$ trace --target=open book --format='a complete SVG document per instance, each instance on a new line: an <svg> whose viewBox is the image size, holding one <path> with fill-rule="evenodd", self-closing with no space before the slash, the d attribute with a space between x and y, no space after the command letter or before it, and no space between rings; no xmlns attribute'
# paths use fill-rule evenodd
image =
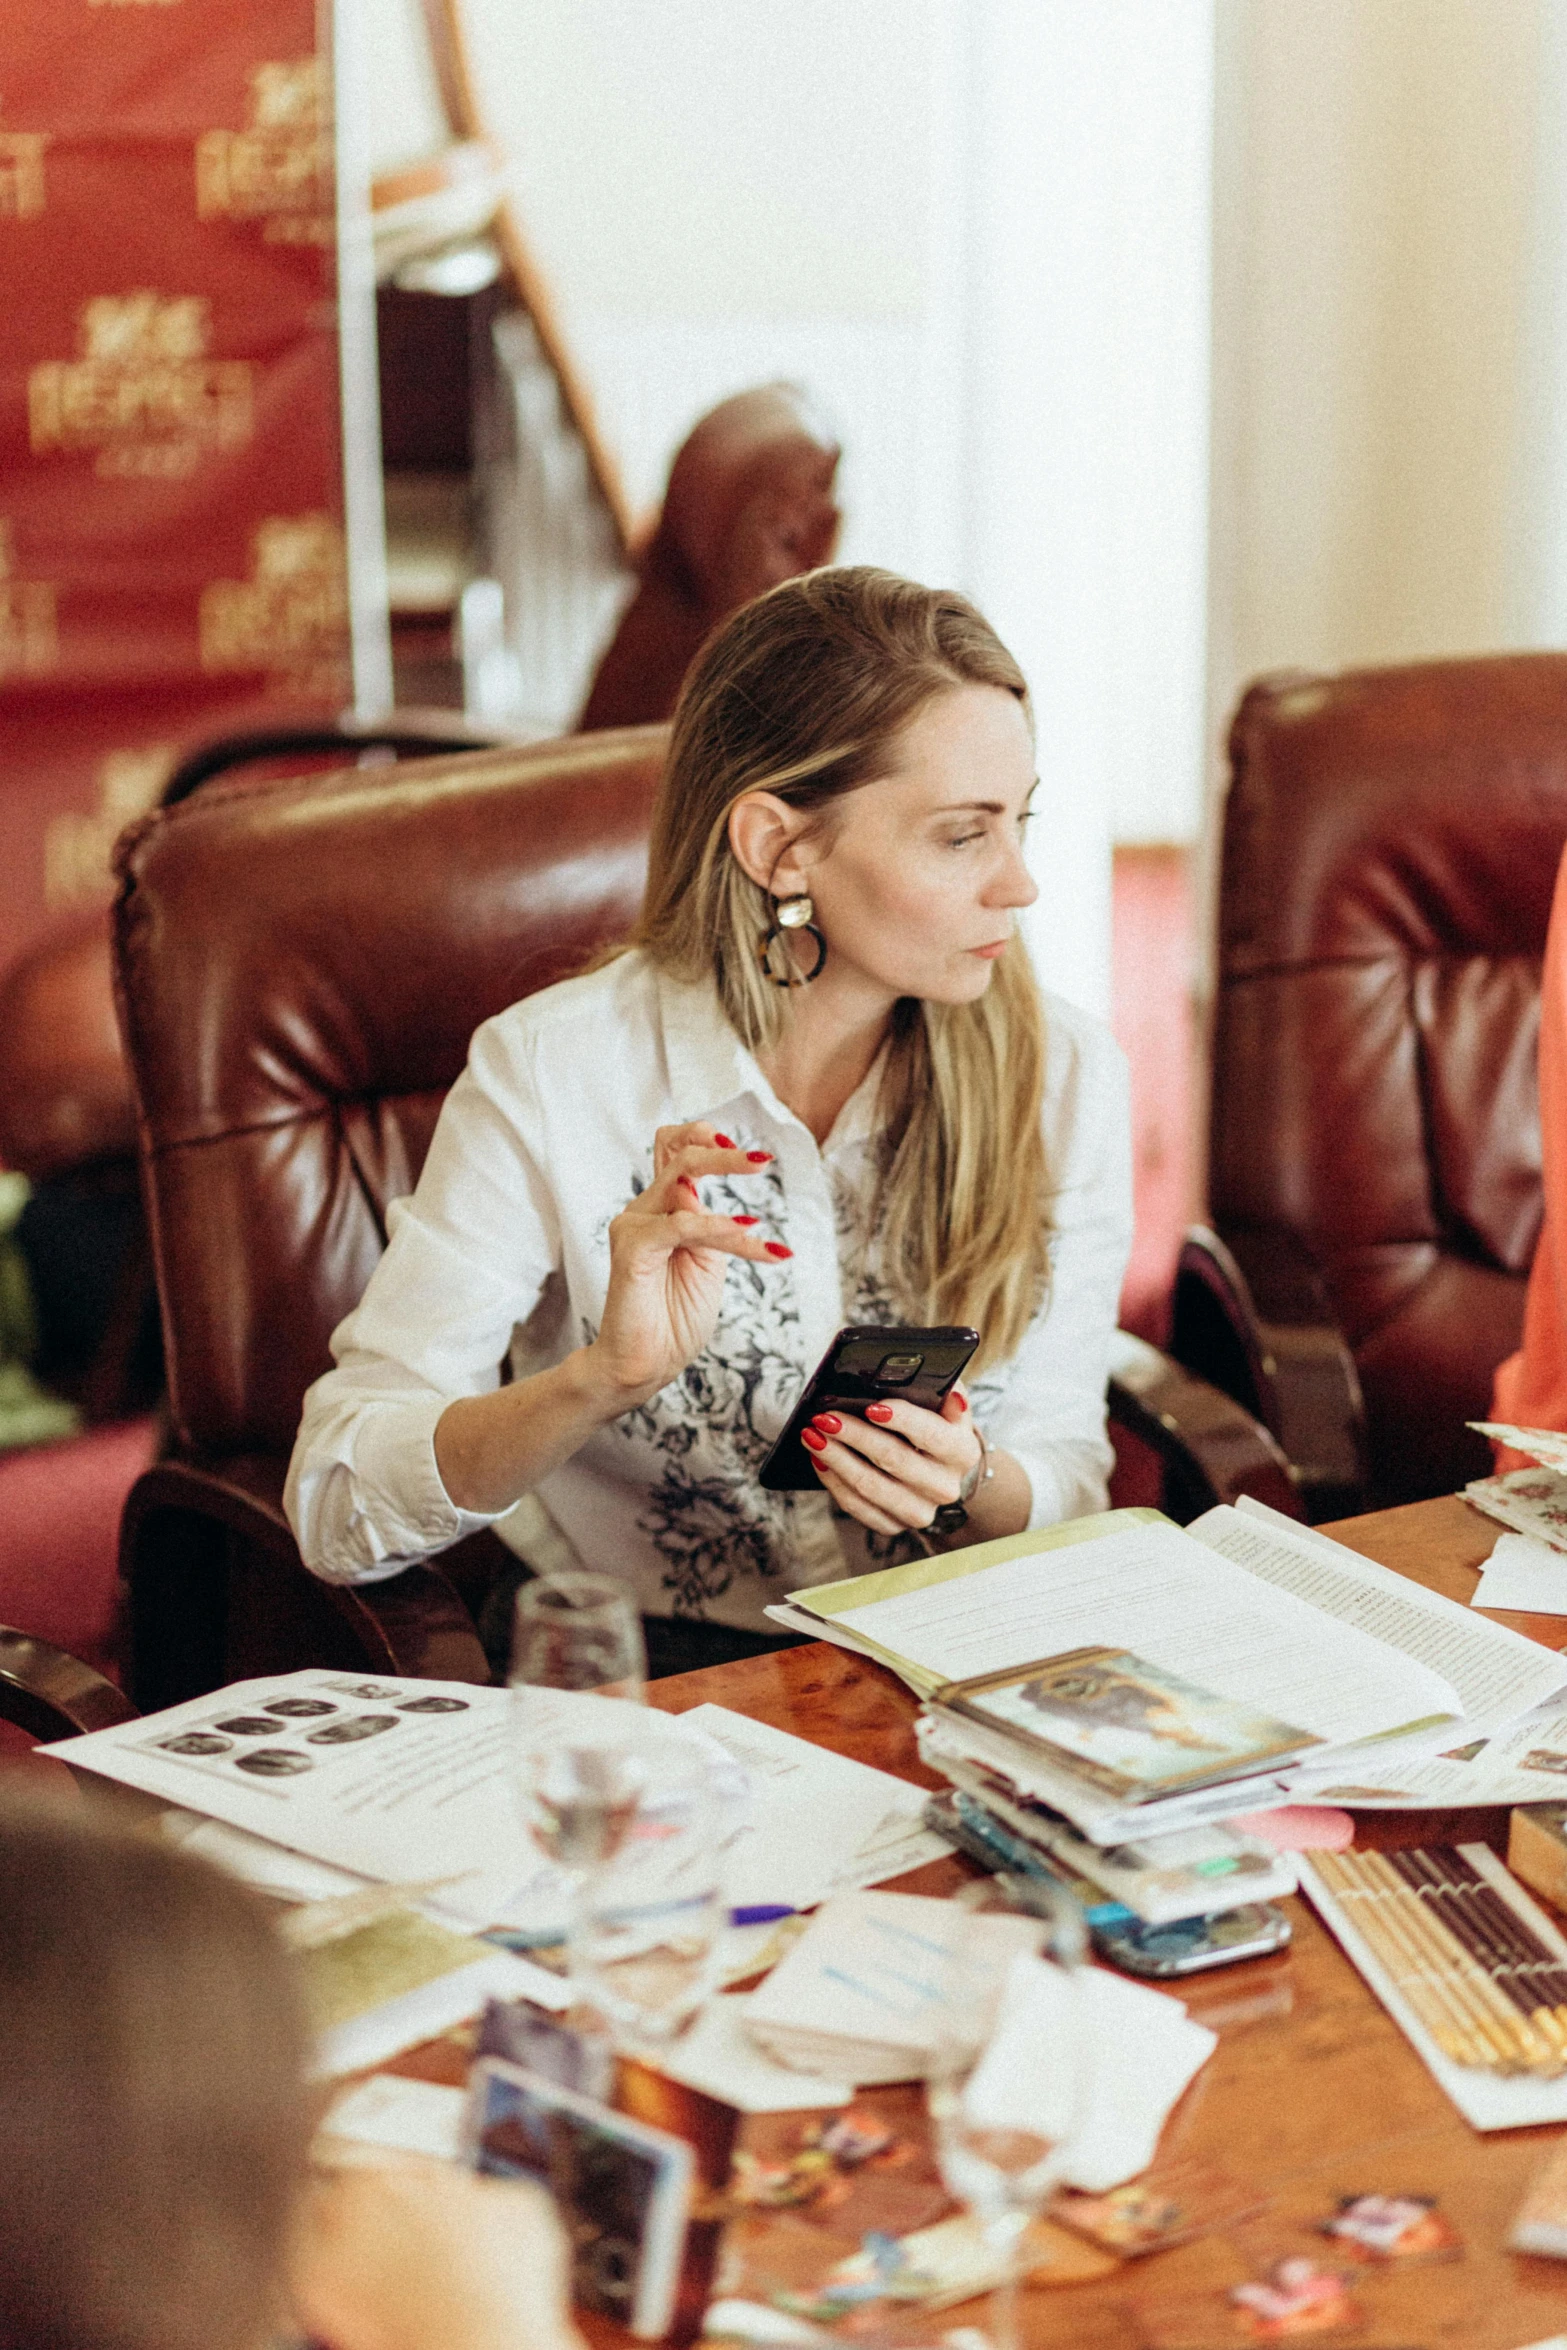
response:
<svg viewBox="0 0 1567 2350"><path fill-rule="evenodd" d="M1396 1755L1405 1781L1419 1781L1422 1758L1496 1731L1567 1686L1567 1661L1260 1505L1215 1509L1184 1532L1151 1510L1116 1511L796 1593L767 1613L776 1621L874 1657L928 1701L943 1683L1006 1669L1086 1644L1123 1647L1233 1702L1276 1716L1321 1740L1309 1763L1311 1788L1354 1784L1354 1801L1374 1801ZM1062 1812L1095 1842L1109 1842L1284 1802L1301 1786L1306 1766L1290 1761L1225 1786L1135 1803L1112 1798L1021 1756L1017 1741L968 1721L955 1740L945 1718L924 1741L928 1761L938 1762L941 1742L1009 1775L1015 1785Z"/></svg>

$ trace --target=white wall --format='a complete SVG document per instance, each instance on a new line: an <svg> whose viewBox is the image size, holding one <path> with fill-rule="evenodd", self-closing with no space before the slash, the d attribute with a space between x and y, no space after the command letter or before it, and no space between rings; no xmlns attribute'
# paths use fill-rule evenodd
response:
<svg viewBox="0 0 1567 2350"><path fill-rule="evenodd" d="M1547 641L1567 620L1559 547L1566 445L1562 430L1563 9L1560 0L1314 0L1304 7L1221 0L1215 227L1214 712L1217 720L1247 677L1269 667L1378 663Z"/></svg>
<svg viewBox="0 0 1567 2350"><path fill-rule="evenodd" d="M635 500L655 501L672 451L698 413L734 389L783 374L808 381L845 439L843 556L969 587L1020 653L1039 705L1046 815L1036 830L1044 899L1033 937L1049 981L1101 1009L1109 994L1110 836L1185 837L1201 808L1206 469L1207 197L1212 0L845 0L463 0L486 107L512 158L519 215L544 265ZM430 98L404 19L383 42L377 153L388 162L428 144Z"/></svg>

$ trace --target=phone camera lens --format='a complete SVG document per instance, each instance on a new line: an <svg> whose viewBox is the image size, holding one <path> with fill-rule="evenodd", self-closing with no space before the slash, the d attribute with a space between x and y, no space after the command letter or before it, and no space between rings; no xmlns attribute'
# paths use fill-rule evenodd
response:
<svg viewBox="0 0 1567 2350"><path fill-rule="evenodd" d="M924 1357L920 1354L903 1353L885 1355L879 1366L877 1377L886 1384L906 1384L914 1378L922 1366Z"/></svg>

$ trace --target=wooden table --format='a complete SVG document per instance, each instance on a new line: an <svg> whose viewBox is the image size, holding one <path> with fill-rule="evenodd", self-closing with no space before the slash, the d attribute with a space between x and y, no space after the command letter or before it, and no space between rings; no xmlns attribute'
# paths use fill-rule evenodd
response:
<svg viewBox="0 0 1567 2350"><path fill-rule="evenodd" d="M1289 2252L1328 2256L1331 2246L1311 2231L1342 2193L1435 2193L1465 2239L1463 2260L1404 2273L1368 2271L1357 2350L1463 2345L1463 2350L1515 2350L1567 2329L1567 2264L1508 2254L1501 2245L1526 2185L1560 2132L1535 2128L1482 2137L1461 2119L1304 1901L1289 1903L1295 1936L1290 1950L1178 1986L1192 2013L1219 2033L1219 2046L1167 2124L1160 2151L1209 2161L1272 2197L1261 2217L1081 2285L1027 2289L1023 2322L1030 2349L1131 2350L1145 2338L1138 2305L1157 2313L1206 2295L1213 2317L1204 2345L1238 2341L1223 2292ZM827 1645L815 1645L654 1684L651 1701L672 1712L712 1700L908 1778L933 1784L915 1755L913 1699L886 1673ZM1456 1497L1343 1522L1330 1529L1338 1540L1464 1602L1498 1531ZM884 2216L871 2208L872 2180L862 2209L852 2199L817 2223L807 2214L748 2219L732 2227L721 2288L765 2300L776 2284L814 2279ZM1362 1843L1505 1840L1505 1813L1361 1815ZM907 2088L865 2092L859 2102L884 2114L906 2139L922 2130L919 2093ZM934 2342L953 2325L985 2323L984 2303L897 2324L900 2342ZM955 1855L899 1881L902 1890L946 1892L974 1871ZM769 2153L795 2141L799 2121L766 2116L746 2123L743 2143ZM1501 1619L1552 1647L1567 1647L1567 1619L1514 1616ZM934 2176L922 2154L898 2176L912 2188Z"/></svg>

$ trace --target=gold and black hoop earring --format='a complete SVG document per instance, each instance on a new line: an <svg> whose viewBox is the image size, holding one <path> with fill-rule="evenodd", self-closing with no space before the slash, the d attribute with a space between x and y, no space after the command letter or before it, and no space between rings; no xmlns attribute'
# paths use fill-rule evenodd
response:
<svg viewBox="0 0 1567 2350"><path fill-rule="evenodd" d="M759 952L764 974L773 985L784 987L808 983L819 976L827 957L827 941L813 920L814 904L810 895L802 893L781 900L768 894L773 917L772 924L763 937ZM796 930L803 931L816 943L816 959L808 970L801 971L794 967L789 953L785 933ZM774 962L774 946L781 949L786 969L781 975Z"/></svg>

